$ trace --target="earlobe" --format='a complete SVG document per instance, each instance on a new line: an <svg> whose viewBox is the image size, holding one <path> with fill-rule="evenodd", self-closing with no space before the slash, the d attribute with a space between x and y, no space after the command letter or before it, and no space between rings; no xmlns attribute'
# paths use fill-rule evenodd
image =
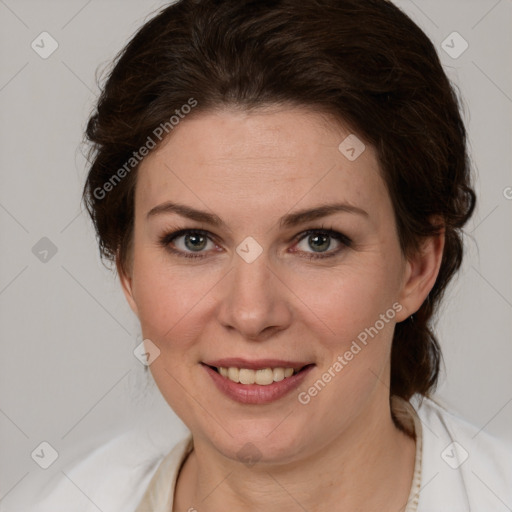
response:
<svg viewBox="0 0 512 512"><path fill-rule="evenodd" d="M404 276L404 280L400 296L400 302L404 309L397 322L403 321L409 316L415 313L421 306L429 294L435 283L438 275L442 260L445 240L445 233L444 229L439 234L430 237L424 241L420 251L407 261Z"/></svg>
<svg viewBox="0 0 512 512"><path fill-rule="evenodd" d="M132 276L127 274L123 268L118 254L116 257L116 265L117 271L122 289L128 303L134 313L138 318L138 308L134 298L132 282Z"/></svg>

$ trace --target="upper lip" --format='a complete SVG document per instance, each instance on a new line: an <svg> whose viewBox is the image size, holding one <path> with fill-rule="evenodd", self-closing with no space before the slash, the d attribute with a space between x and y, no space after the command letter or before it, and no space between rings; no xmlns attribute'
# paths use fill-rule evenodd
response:
<svg viewBox="0 0 512 512"><path fill-rule="evenodd" d="M312 363L305 362L301 362L279 359L267 359L249 360L242 358L224 358L216 360L204 361L202 362L209 366L229 368L232 367L257 370L257 369L272 368L291 368L298 370Z"/></svg>

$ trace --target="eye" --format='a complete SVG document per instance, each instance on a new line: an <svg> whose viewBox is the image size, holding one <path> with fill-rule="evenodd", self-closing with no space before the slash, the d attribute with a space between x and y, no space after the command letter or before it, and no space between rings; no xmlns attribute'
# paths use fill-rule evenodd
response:
<svg viewBox="0 0 512 512"><path fill-rule="evenodd" d="M302 257L309 259L318 259L336 256L346 248L351 246L352 241L343 234L331 229L312 229L298 235L295 239L300 242L295 246L300 248L298 251L294 249L292 252L300 252L304 254ZM159 245L177 256L189 258L202 258L206 257L205 253L217 247L208 231L196 229L184 229L162 235L159 239ZM339 248L332 250L333 240L335 240ZM308 251L312 248L312 252Z"/></svg>
<svg viewBox="0 0 512 512"><path fill-rule="evenodd" d="M338 255L346 247L350 247L351 243L352 243L350 239L341 233L328 229L312 229L300 235L298 247L301 249L299 250L307 255L303 256L310 259L316 259L332 257ZM335 240L338 247L336 250L330 250L333 244L332 240ZM313 252L309 252L308 249L312 249Z"/></svg>
<svg viewBox="0 0 512 512"><path fill-rule="evenodd" d="M213 248L207 244L215 245L209 237L207 232L203 230L188 230L184 229L173 233L165 234L160 238L159 243L171 252L183 257L192 258L200 258L204 257L202 253L204 249Z"/></svg>

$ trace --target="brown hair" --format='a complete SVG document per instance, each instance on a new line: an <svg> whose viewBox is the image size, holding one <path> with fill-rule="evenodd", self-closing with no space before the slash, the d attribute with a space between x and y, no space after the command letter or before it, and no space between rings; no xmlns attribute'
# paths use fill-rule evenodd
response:
<svg viewBox="0 0 512 512"><path fill-rule="evenodd" d="M329 113L377 150L380 166L392 200L402 252L407 256L417 251L423 238L439 233L440 226L431 221L441 217L445 231L445 246L439 276L427 299L413 316L396 325L392 349L390 394L409 399L415 392L427 396L435 389L442 355L431 324L447 285L462 263L463 252L462 228L473 212L476 198L470 182L470 166L466 144L466 131L460 115L457 96L445 73L431 41L411 19L388 0L182 0L167 7L146 23L116 58L86 131L91 147L91 165L82 195L97 232L101 256L110 261L117 259L125 270L131 254L137 162L133 153L155 138L159 125L172 129L170 120L185 105L196 105L190 115L226 106L247 109L276 105L308 106Z"/></svg>

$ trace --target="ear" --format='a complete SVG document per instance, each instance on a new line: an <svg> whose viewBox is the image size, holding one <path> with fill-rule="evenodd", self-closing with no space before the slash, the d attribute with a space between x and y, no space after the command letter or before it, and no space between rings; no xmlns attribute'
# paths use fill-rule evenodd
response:
<svg viewBox="0 0 512 512"><path fill-rule="evenodd" d="M397 322L401 322L411 315L418 311L421 306L435 284L439 271L441 265L445 241L445 230L443 226L438 235L431 236L425 239L418 253L409 258L406 262L402 287L399 297L399 301L403 308L400 315L397 315Z"/></svg>
<svg viewBox="0 0 512 512"><path fill-rule="evenodd" d="M128 273L124 270L120 260L119 251L116 256L116 265L117 271L124 294L128 303L134 313L138 318L138 308L134 298L133 292L132 281L132 272Z"/></svg>

